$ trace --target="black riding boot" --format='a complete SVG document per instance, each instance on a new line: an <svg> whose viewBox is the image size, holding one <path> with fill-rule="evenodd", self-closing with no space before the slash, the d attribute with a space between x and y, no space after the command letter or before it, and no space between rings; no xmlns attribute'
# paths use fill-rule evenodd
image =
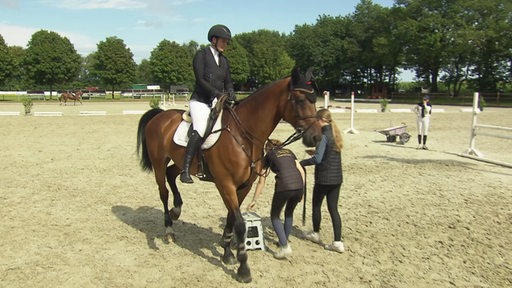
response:
<svg viewBox="0 0 512 288"><path fill-rule="evenodd" d="M427 135L424 135L423 138L423 147L421 147L425 150L429 150L428 149L426 145L427 139Z"/></svg>
<svg viewBox="0 0 512 288"><path fill-rule="evenodd" d="M192 131L192 132L187 145L186 150L184 165L182 173L180 175L180 181L184 183L193 183L193 181L191 177L190 176L190 167L192 160L194 157L202 142L202 140L200 136L196 130Z"/></svg>

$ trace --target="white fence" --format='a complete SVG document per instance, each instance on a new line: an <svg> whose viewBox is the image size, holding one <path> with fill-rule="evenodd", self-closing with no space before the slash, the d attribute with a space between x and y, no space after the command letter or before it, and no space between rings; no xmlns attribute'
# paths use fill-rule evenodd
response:
<svg viewBox="0 0 512 288"><path fill-rule="evenodd" d="M490 163L512 168L512 164L504 162L497 160L489 159L485 158L481 152L476 149L476 135L495 137L505 139L512 139L512 134L506 134L512 131L512 127L506 127L493 125L479 124L477 122L478 109L479 97L479 93L475 92L473 99L473 111L472 109L473 116L472 121L470 141L469 148L463 153L459 155L465 157L466 157ZM496 133L488 132L488 130L497 131Z"/></svg>

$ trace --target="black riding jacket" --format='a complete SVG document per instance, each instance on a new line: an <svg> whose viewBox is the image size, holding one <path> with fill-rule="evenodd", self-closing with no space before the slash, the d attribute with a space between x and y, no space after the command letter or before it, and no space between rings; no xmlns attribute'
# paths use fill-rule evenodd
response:
<svg viewBox="0 0 512 288"><path fill-rule="evenodd" d="M222 95L228 93L232 94L234 90L233 88L233 84L230 73L230 67L228 59L221 53L219 56L219 65L217 65L210 47L208 46L198 51L194 57L193 62L193 68L196 80L195 84L195 88L192 94L191 98L211 106L213 100Z"/></svg>

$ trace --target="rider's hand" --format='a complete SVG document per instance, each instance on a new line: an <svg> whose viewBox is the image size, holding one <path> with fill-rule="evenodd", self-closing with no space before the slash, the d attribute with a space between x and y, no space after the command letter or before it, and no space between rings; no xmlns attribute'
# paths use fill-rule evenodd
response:
<svg viewBox="0 0 512 288"><path fill-rule="evenodd" d="M227 95L227 98L225 102L228 107L233 108L236 102L236 97L234 91L229 91Z"/></svg>
<svg viewBox="0 0 512 288"><path fill-rule="evenodd" d="M225 105L226 106L230 108L233 108L235 104L235 100L233 99L228 98L224 103Z"/></svg>

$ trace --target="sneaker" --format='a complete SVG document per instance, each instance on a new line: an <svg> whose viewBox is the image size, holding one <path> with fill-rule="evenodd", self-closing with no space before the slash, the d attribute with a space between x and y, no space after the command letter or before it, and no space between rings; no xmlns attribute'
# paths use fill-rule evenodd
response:
<svg viewBox="0 0 512 288"><path fill-rule="evenodd" d="M287 246L282 246L278 248L277 252L274 254L274 258L279 259L285 259L289 257L292 253L292 250L290 245L285 245Z"/></svg>
<svg viewBox="0 0 512 288"><path fill-rule="evenodd" d="M305 239L306 239L315 243L320 244L321 242L320 237L318 233L313 231L311 231L305 234Z"/></svg>
<svg viewBox="0 0 512 288"><path fill-rule="evenodd" d="M422 148L424 150L429 150L425 144Z"/></svg>
<svg viewBox="0 0 512 288"><path fill-rule="evenodd" d="M332 244L327 245L326 244L324 248L327 250L332 251L338 252L339 253L343 253L345 251L343 242L339 241L333 241Z"/></svg>
<svg viewBox="0 0 512 288"><path fill-rule="evenodd" d="M422 145L418 145L416 149L418 149L416 150L422 149Z"/></svg>

